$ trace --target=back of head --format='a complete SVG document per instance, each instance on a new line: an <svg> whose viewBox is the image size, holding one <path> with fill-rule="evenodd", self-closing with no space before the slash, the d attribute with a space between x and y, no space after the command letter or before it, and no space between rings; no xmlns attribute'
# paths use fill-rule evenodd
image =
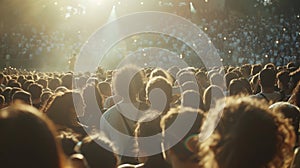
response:
<svg viewBox="0 0 300 168"><path fill-rule="evenodd" d="M0 110L0 131L1 137L0 142L1 150L0 155L1 167L12 167L51 168L61 168L63 165L63 163L60 146L57 143L54 135L54 131L53 126L50 121L45 118L42 114L35 109L29 106L21 105L14 105Z"/></svg>
<svg viewBox="0 0 300 168"><path fill-rule="evenodd" d="M64 126L71 128L77 127L78 125L78 120L76 112L79 114L82 113L83 109L83 102L82 98L80 94L76 92L72 92L68 91L70 92L56 94L55 96L48 101L43 110L47 115L54 123L59 125Z"/></svg>
<svg viewBox="0 0 300 168"><path fill-rule="evenodd" d="M210 78L210 81L212 85L214 85L218 86L223 90L225 88L225 84L224 77L222 77L222 75L218 73L213 74Z"/></svg>
<svg viewBox="0 0 300 168"><path fill-rule="evenodd" d="M71 74L67 74L63 76L61 80L62 81L61 85L66 87L67 89L71 90L72 89L73 81L73 75Z"/></svg>
<svg viewBox="0 0 300 168"><path fill-rule="evenodd" d="M205 111L205 107L203 103L202 96L197 92L193 90L187 90L182 93L182 97L181 106L184 107L188 107L196 109L200 109L204 111Z"/></svg>
<svg viewBox="0 0 300 168"><path fill-rule="evenodd" d="M252 66L251 73L252 76L258 74L262 69L262 65L260 64L256 64Z"/></svg>
<svg viewBox="0 0 300 168"><path fill-rule="evenodd" d="M231 81L229 87L229 94L230 96L239 95L246 94L244 95L248 94L248 92L244 86L243 85L242 81L238 79L235 79Z"/></svg>
<svg viewBox="0 0 300 168"><path fill-rule="evenodd" d="M80 148L80 152L83 154L87 161L90 168L116 168L119 163L119 161L117 157L114 153L115 149L112 143L108 140L102 135L96 135L91 137L87 137L83 140Z"/></svg>
<svg viewBox="0 0 300 168"><path fill-rule="evenodd" d="M277 75L276 75L279 81L283 86L287 86L288 87L290 79L289 74L287 71L280 71L282 72L278 72Z"/></svg>
<svg viewBox="0 0 300 168"><path fill-rule="evenodd" d="M39 84L33 83L34 84L30 84L28 87L28 91L31 93L32 99L32 100L37 99L39 99L42 93L43 86Z"/></svg>
<svg viewBox="0 0 300 168"><path fill-rule="evenodd" d="M153 107L160 108L155 110L158 110L165 111L166 113L166 110L169 110L170 102L171 104L172 94L172 87L170 82L166 79L162 77L155 77L151 79L148 82L146 88L146 94L148 99ZM163 99L164 96L166 99L167 100L163 101L162 97ZM159 90L156 90L157 89ZM163 92L160 92L161 91Z"/></svg>
<svg viewBox="0 0 300 168"><path fill-rule="evenodd" d="M163 144L164 148L172 150L176 157L182 162L188 162L197 164L198 160L197 154L198 150L196 144L199 142L198 135L200 133L200 129L204 120L204 115L202 111L190 108L184 108L180 109L179 108L175 109L171 109L166 115L162 117L160 124L162 130L163 140Z"/></svg>
<svg viewBox="0 0 300 168"><path fill-rule="evenodd" d="M210 110L209 109L214 107L216 104L217 100L221 99L225 97L223 92L221 88L215 85L213 85L209 86L209 87L205 89L203 96L203 100L206 110Z"/></svg>
<svg viewBox="0 0 300 168"><path fill-rule="evenodd" d="M225 77L226 87L228 88L230 83L233 79L237 79L238 77L238 75L237 74L233 72L228 72L230 73L226 73L224 79Z"/></svg>
<svg viewBox="0 0 300 168"><path fill-rule="evenodd" d="M22 90L23 91L18 91L13 94L12 97L12 102L20 101L29 105L32 105L32 101L30 93L27 92Z"/></svg>
<svg viewBox="0 0 300 168"><path fill-rule="evenodd" d="M134 101L137 99L137 95L142 88L143 86L143 82L144 76L140 69L138 67L132 66L129 65L120 69L113 75L112 82L114 93L120 96L124 99Z"/></svg>
<svg viewBox="0 0 300 168"><path fill-rule="evenodd" d="M211 136L213 144L211 148L215 154L215 158L220 168L237 168L244 167L242 168L265 167L284 167L290 164L291 158L293 151L293 145L295 140L295 136L292 128L286 120L282 119L280 115L276 114L269 110L267 104L252 99L247 97L248 98L229 98L226 100L226 104L223 110L223 114L213 136Z"/></svg>
<svg viewBox="0 0 300 168"><path fill-rule="evenodd" d="M278 102L270 106L270 109L277 113L277 112L282 113L284 117L290 120L290 122L294 129L297 141L298 143L298 137L299 133L298 132L299 128L300 116L300 109L298 107L287 102Z"/></svg>
<svg viewBox="0 0 300 168"><path fill-rule="evenodd" d="M275 71L272 69L270 69L266 68L268 69L263 69L260 73L259 75L260 83L263 89L264 88L274 88L276 77Z"/></svg>

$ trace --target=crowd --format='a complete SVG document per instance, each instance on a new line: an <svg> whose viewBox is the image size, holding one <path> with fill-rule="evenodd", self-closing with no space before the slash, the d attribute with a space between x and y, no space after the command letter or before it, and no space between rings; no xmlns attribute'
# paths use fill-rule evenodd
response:
<svg viewBox="0 0 300 168"><path fill-rule="evenodd" d="M276 62L276 65L284 65L291 61L298 60L300 51L300 27L299 23L300 18L300 14L294 14L292 17L283 15L276 15L260 17L261 16L238 16L234 14L228 14L227 17L215 17L214 19L200 18L200 22L198 26L207 34L218 51L224 63L229 65L236 64L250 63L252 64L259 63ZM31 60L37 60L41 58L45 59L66 61L74 52L78 52L89 36L89 32L80 31L75 33L75 36L63 31L48 32L42 29L37 29L26 25L20 26L7 32L3 31L1 34L1 40L0 51L3 60L16 60L20 59ZM121 55L127 55L139 49L147 47L161 47L182 56L188 63L193 63L192 57L196 57L195 52L184 41L180 41L168 35L146 34L139 34L127 38L126 45L118 45L112 49L112 53L117 50ZM180 34L181 28L174 28L173 34ZM65 53L72 53L68 55Z"/></svg>
<svg viewBox="0 0 300 168"><path fill-rule="evenodd" d="M174 66L168 69L154 68L140 68L129 64L116 70L105 70L98 68L96 72L82 73L67 72L67 73L27 71L10 68L2 70L0 74L0 135L0 161L1 167L30 167L35 168L45 167L104 168L147 167L160 167L164 168L191 167L247 168L260 167L299 167L299 147L300 98L300 69L295 63L291 62L283 66L277 66L271 63L265 65L259 64L245 64L241 66L214 67L208 68L181 68ZM154 139L148 142L142 139L156 135ZM210 127L215 127L214 131L209 134ZM221 118L216 120L211 118Z"/></svg>

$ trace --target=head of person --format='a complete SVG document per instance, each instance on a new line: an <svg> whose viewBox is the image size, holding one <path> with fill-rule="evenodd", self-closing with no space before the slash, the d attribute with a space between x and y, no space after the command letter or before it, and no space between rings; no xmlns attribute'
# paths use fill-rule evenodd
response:
<svg viewBox="0 0 300 168"><path fill-rule="evenodd" d="M277 76L278 82L277 80L277 85L279 89L285 89L289 87L290 77L288 72L286 71L280 71L282 72L278 72L276 76Z"/></svg>
<svg viewBox="0 0 300 168"><path fill-rule="evenodd" d="M2 167L12 167L51 168L63 168L66 163L63 156L60 144L56 141L55 131L54 127L50 120L48 119L41 113L31 106L18 104L13 105L8 107L0 110L0 131L1 137L0 144L1 148L0 157Z"/></svg>
<svg viewBox="0 0 300 168"><path fill-rule="evenodd" d="M171 101L172 101L172 87L170 82L166 79L162 77L155 77L151 79L150 79L147 84L146 87L146 94L147 98L151 104L151 107L156 110L158 110L165 113L169 110Z"/></svg>
<svg viewBox="0 0 300 168"><path fill-rule="evenodd" d="M203 101L206 111L212 108L216 105L216 102L220 99L224 98L225 96L221 88L215 85L213 85L209 86L209 87L205 89L203 96Z"/></svg>
<svg viewBox="0 0 300 168"><path fill-rule="evenodd" d="M167 163L164 159L162 153L161 144L162 140L160 124L161 117L159 111L151 110L150 110L141 118L139 120L136 127L135 132L135 141L137 150L137 154L139 162L144 163L144 167L166 167ZM150 145L148 141L143 138L147 137L151 138L151 143Z"/></svg>
<svg viewBox="0 0 300 168"><path fill-rule="evenodd" d="M155 77L159 77L158 76L162 77L166 79L170 82L173 83L173 79L169 73L167 73L169 72L165 70L160 68L157 68L153 70L150 75L150 79Z"/></svg>
<svg viewBox="0 0 300 168"><path fill-rule="evenodd" d="M229 87L229 95L232 96L243 95L247 95L249 94L245 87L243 85L242 81L238 79L235 79L231 81Z"/></svg>
<svg viewBox="0 0 300 168"><path fill-rule="evenodd" d="M197 81L197 82L201 87L205 88L209 86L209 81L207 76L205 72L204 71L200 71L195 74Z"/></svg>
<svg viewBox="0 0 300 168"><path fill-rule="evenodd" d="M5 107L6 103L5 105L5 97L2 95L0 95L0 109L4 107Z"/></svg>
<svg viewBox="0 0 300 168"><path fill-rule="evenodd" d="M251 68L252 68L250 64L246 64L242 65L242 67L240 69L242 73L243 77L248 78L251 74Z"/></svg>
<svg viewBox="0 0 300 168"><path fill-rule="evenodd" d="M191 90L187 90L182 93L181 102L181 106L184 107L188 107L196 109L199 109L205 111L205 107L203 102L202 97L197 91Z"/></svg>
<svg viewBox="0 0 300 168"><path fill-rule="evenodd" d="M83 92L82 94L85 105L85 112L93 112L94 110L94 113L99 112L99 115L103 109L103 101L102 96L99 91L99 90L96 86L92 84L88 84L85 88L84 86ZM93 111L90 111L91 110Z"/></svg>
<svg viewBox="0 0 300 168"><path fill-rule="evenodd" d="M190 108L180 108L182 109L176 108L178 109L171 109L166 115L162 117L160 124L162 131L163 140L162 145L163 151L165 154L165 158L173 167L177 166L178 167L198 167L199 158L197 154L198 150L197 145L199 141L199 137L200 129L204 120L204 115L202 111Z"/></svg>
<svg viewBox="0 0 300 168"><path fill-rule="evenodd" d="M57 90L55 89L61 85L61 80L58 78L52 78L50 79L49 80L49 84L48 85L49 89L53 90L51 91Z"/></svg>
<svg viewBox="0 0 300 168"><path fill-rule="evenodd" d="M272 69L266 68L268 69L264 69L260 72L259 77L259 79L260 85L262 89L266 89L266 88L270 89L274 88L276 77L275 71Z"/></svg>
<svg viewBox="0 0 300 168"><path fill-rule="evenodd" d="M73 88L72 89L73 85L73 75L70 73L66 74L61 78L62 83L61 84L61 85L66 87L67 89L72 90Z"/></svg>
<svg viewBox="0 0 300 168"><path fill-rule="evenodd" d="M197 83L196 78L193 72L186 70L182 71L179 71L177 74L176 78L179 85L180 86L182 86L185 82L192 81L196 83Z"/></svg>
<svg viewBox="0 0 300 168"><path fill-rule="evenodd" d="M251 75L253 76L259 73L262 69L262 65L260 64L255 64L254 66L253 64L251 71Z"/></svg>
<svg viewBox="0 0 300 168"><path fill-rule="evenodd" d="M290 98L288 101L290 103L297 106L298 107L300 107L300 82L298 82L298 83L294 89Z"/></svg>
<svg viewBox="0 0 300 168"><path fill-rule="evenodd" d="M28 90L32 97L32 100L40 99L42 93L43 87L42 85L36 83L32 83L34 84L30 84L28 87Z"/></svg>
<svg viewBox="0 0 300 168"><path fill-rule="evenodd" d="M238 77L238 75L237 74L233 72L228 72L230 73L226 73L224 77L225 78L226 86L228 89L229 87L230 82L234 79L237 79Z"/></svg>
<svg viewBox="0 0 300 168"><path fill-rule="evenodd" d="M129 65L117 70L117 71L113 76L112 81L113 91L115 94L120 96L126 101L136 102L138 97L138 94L143 87L144 74L141 71L138 67L131 65Z"/></svg>
<svg viewBox="0 0 300 168"><path fill-rule="evenodd" d="M208 162L209 157L216 162L219 168L237 168L244 167L242 168L265 167L288 167L291 161L295 139L295 135L293 129L287 120L283 119L280 113L274 113L269 109L268 105L258 100L252 99L248 97L238 98L227 98L223 109L223 113L217 126L214 132L210 137L210 139L206 141L209 144L200 144L200 158L203 158L203 161ZM211 148L204 147L208 145Z"/></svg>
<svg viewBox="0 0 300 168"><path fill-rule="evenodd" d="M31 105L32 105L32 101L31 94L25 91L22 90L20 91L15 92L12 96L12 100L13 104L15 102L20 101L26 104Z"/></svg>
<svg viewBox="0 0 300 168"><path fill-rule="evenodd" d="M210 77L210 81L211 85L215 85L218 86L223 90L224 90L226 86L225 85L224 77L222 77L222 75L218 73L215 73Z"/></svg>
<svg viewBox="0 0 300 168"><path fill-rule="evenodd" d="M82 97L79 92L72 91L68 91L70 92L63 93L61 92L56 94L51 98L48 101L42 110L46 113L49 118L57 125L66 127L71 128L79 127L79 121L77 116L81 116L83 115L83 111L84 105Z"/></svg>
<svg viewBox="0 0 300 168"><path fill-rule="evenodd" d="M106 136L98 134L100 135L95 135L89 136L83 139L80 143L78 148L80 153L85 157L90 168L116 168L119 164L119 159L116 155L115 152L116 150L112 142L105 138L105 137Z"/></svg>
<svg viewBox="0 0 300 168"><path fill-rule="evenodd" d="M269 108L275 112L278 112L283 114L283 116L289 120L291 125L293 126L296 137L296 145L298 145L299 131L300 115L300 109L298 107L287 102L279 102L272 104Z"/></svg>

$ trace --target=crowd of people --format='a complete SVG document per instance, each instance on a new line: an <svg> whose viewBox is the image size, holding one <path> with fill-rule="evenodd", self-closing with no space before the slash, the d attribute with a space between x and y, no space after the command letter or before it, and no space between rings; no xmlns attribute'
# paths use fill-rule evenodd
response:
<svg viewBox="0 0 300 168"><path fill-rule="evenodd" d="M189 67L181 68L174 66L167 69L155 68L141 68L129 64L114 70L104 70L99 68L94 72L79 73L71 72L67 73L27 71L10 68L3 69L0 74L0 131L1 137L0 142L1 150L0 155L1 167L30 167L35 168L45 167L104 168L153 167L172 168L191 167L248 168L259 167L299 167L300 162L299 158L300 86L300 69L293 61L283 66L277 66L271 63L265 64L245 64L241 66L233 66L202 68ZM143 139L155 136L149 142Z"/></svg>
<svg viewBox="0 0 300 168"><path fill-rule="evenodd" d="M300 15L295 13L292 17L283 15L276 15L260 17L261 16L238 16L235 14L229 14L226 18L222 17L212 19L200 18L199 28L207 34L218 51L224 63L229 65L234 64L252 63L250 64L273 62L276 60L276 65L285 65L290 61L299 60L300 49ZM3 31L1 34L1 41L0 50L2 59L7 61L9 65L17 65L13 62L21 59L32 61L42 59L54 60L64 62L75 52L79 52L81 47L84 45L91 33L83 31L75 32L75 36L63 31L59 31L49 32L34 28L27 25L20 25L19 27L8 32ZM111 54L116 54L127 55L139 49L147 47L158 47L163 48L182 56L188 63L193 63L192 57L197 57L194 51L186 43L175 38L170 35L144 34L139 34L127 38L126 45L117 45L112 48ZM180 34L181 28L174 28L174 33ZM51 65L55 66L55 62ZM118 53L113 52L118 50Z"/></svg>

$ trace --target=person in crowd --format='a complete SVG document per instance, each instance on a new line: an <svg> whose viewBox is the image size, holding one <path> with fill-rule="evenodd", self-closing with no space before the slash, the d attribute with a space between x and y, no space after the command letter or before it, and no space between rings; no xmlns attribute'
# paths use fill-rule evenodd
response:
<svg viewBox="0 0 300 168"><path fill-rule="evenodd" d="M288 101L290 103L297 106L298 107L300 107L300 82L299 82L294 89L290 98Z"/></svg>
<svg viewBox="0 0 300 168"><path fill-rule="evenodd" d="M1 167L14 168L20 167L41 168L66 168L68 164L62 152L61 146L56 139L56 135L54 126L50 120L41 113L32 107L27 105L16 104L0 110L0 130L1 138L0 142L1 150L0 155Z"/></svg>
<svg viewBox="0 0 300 168"><path fill-rule="evenodd" d="M40 109L41 107L41 95L43 90L43 86L39 84L35 83L32 84L31 83L28 87L28 90L31 95L32 103L35 108Z"/></svg>
<svg viewBox="0 0 300 168"><path fill-rule="evenodd" d="M288 72L286 71L280 71L282 72L278 72L276 76L277 78L277 86L283 98L282 101L286 101L290 98L292 90L290 84L290 77Z"/></svg>
<svg viewBox="0 0 300 168"><path fill-rule="evenodd" d="M0 95L0 109L4 108L5 106L5 97L2 95Z"/></svg>
<svg viewBox="0 0 300 168"><path fill-rule="evenodd" d="M259 83L261 90L261 92L256 94L257 95L251 96L254 98L262 99L266 101L271 103L272 101L273 103L276 102L280 101L283 99L280 93L275 91L275 86L276 76L275 72L272 68L268 68L262 70L259 75ZM270 67L272 67L271 65L270 63Z"/></svg>
<svg viewBox="0 0 300 168"><path fill-rule="evenodd" d="M300 109L298 107L287 102L278 102L276 103L271 105L269 108L275 112L279 112L282 113L285 118L289 119L291 125L293 126L296 137L296 142L295 146L298 147L299 145L299 132L300 114Z"/></svg>
<svg viewBox="0 0 300 168"><path fill-rule="evenodd" d="M135 156L134 149L134 143L132 138L124 138L127 136L119 136L122 135L126 135L133 136L135 128L136 121L138 121L139 117L143 115L143 110L148 109L147 105L137 99L140 91L143 87L144 78L143 74L139 68L134 66L126 66L117 70L112 79L113 92L118 95L122 98L122 100L107 110L102 116L100 122L100 130L104 132L108 139L115 142L115 144L117 151L121 158L121 163L137 163L135 157L125 157L128 156Z"/></svg>
<svg viewBox="0 0 300 168"><path fill-rule="evenodd" d="M138 154L137 155L139 163L135 165L125 164L120 165L118 168L148 168L157 167L166 168L170 168L170 165L164 160L161 147L162 137L161 135L162 131L160 127L161 116L159 111L151 110L149 110L138 122L135 131L135 137L136 149ZM151 137L151 144L143 139L145 137Z"/></svg>
<svg viewBox="0 0 300 168"><path fill-rule="evenodd" d="M84 124L94 128L99 129L100 125L101 114L103 113L103 103L102 96L96 86L92 84L88 84L85 88L84 86L83 92L82 94L85 106L84 109L84 114L81 119Z"/></svg>
<svg viewBox="0 0 300 168"><path fill-rule="evenodd" d="M31 94L25 91L21 90L22 91L18 91L12 95L12 103L18 102L19 101L26 104L31 105L32 105L32 101Z"/></svg>
<svg viewBox="0 0 300 168"><path fill-rule="evenodd" d="M147 82L146 89L146 96L150 104L150 108L153 110L157 110L157 111L161 112L162 115L166 114L169 110L171 105L172 99L172 86L170 82L165 78L161 76L155 76L157 77L153 77Z"/></svg>
<svg viewBox="0 0 300 168"><path fill-rule="evenodd" d="M52 90L53 91L55 91L57 87L59 87L61 84L61 80L58 78L51 78L50 80L49 78L48 87L48 88Z"/></svg>
<svg viewBox="0 0 300 168"><path fill-rule="evenodd" d="M83 138L87 133L86 132L88 128L79 121L79 117L83 115L84 113L84 103L82 97L79 92L73 91L69 91L64 93L61 92L56 94L51 98L49 100L43 108L42 110L55 124L58 131L66 130L70 129L76 133L80 134Z"/></svg>
<svg viewBox="0 0 300 168"><path fill-rule="evenodd" d="M196 109L201 109L199 110L205 111L206 108L205 107L203 102L202 97L197 91L191 90L187 90L182 93L181 100L181 106L184 107L188 107Z"/></svg>
<svg viewBox="0 0 300 168"><path fill-rule="evenodd" d="M229 96L245 95L249 95L249 94L246 88L242 86L244 85L243 84L241 80L239 79L235 79L231 81L229 85Z"/></svg>
<svg viewBox="0 0 300 168"><path fill-rule="evenodd" d="M240 98L232 97L226 99L225 107L222 109L223 113L213 134L203 143L199 144L199 156L202 160L198 163L204 167L236 168L273 167L282 167L286 168L290 166L295 142L295 137L294 130L288 121L284 119L280 113L272 112L269 108L267 103L264 103L260 100L247 97Z"/></svg>
<svg viewBox="0 0 300 168"><path fill-rule="evenodd" d="M85 158L89 167L90 168L115 168L119 165L120 161L118 157L115 153L116 149L112 142L105 137L106 136L99 134L95 134L97 135L93 135L85 137L81 142L79 142L75 148L76 151L82 154Z"/></svg>
<svg viewBox="0 0 300 168"><path fill-rule="evenodd" d="M197 145L199 141L199 137L200 129L205 118L205 117L202 111L190 108L174 108L169 111L166 115L162 117L160 124L162 131L162 149L164 158L168 161L173 168L199 168L199 162L200 158L198 156L198 150ZM182 132L184 129L184 133Z"/></svg>
<svg viewBox="0 0 300 168"><path fill-rule="evenodd" d="M223 99L225 96L221 88L215 85L212 85L208 87L204 92L203 98L203 102L205 107L205 111L209 111L208 110L215 107L216 106L216 102L220 99Z"/></svg>

